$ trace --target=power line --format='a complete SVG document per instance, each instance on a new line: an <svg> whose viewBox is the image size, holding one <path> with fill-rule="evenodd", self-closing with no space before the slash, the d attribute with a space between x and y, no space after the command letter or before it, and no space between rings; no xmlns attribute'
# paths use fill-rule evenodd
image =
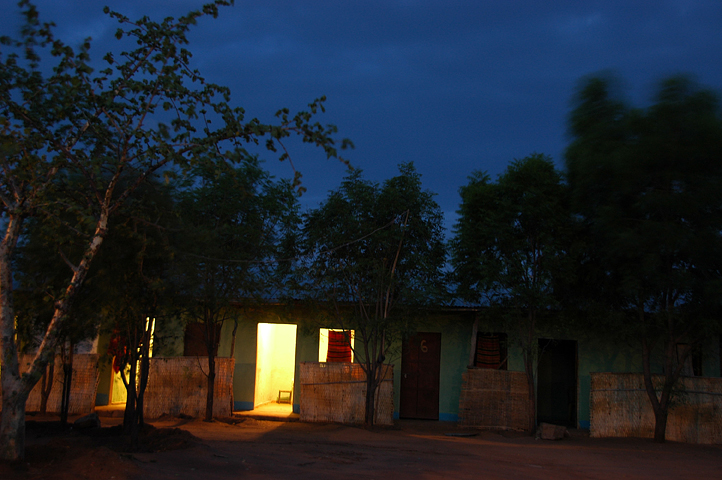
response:
<svg viewBox="0 0 722 480"><path fill-rule="evenodd" d="M312 256L314 254L308 254L280 259L258 260L244 260L224 259L195 254L181 251L177 253L183 255L209 261L224 263L262 264L270 264L294 261L306 257ZM350 241L338 246L317 253L316 255L327 255L341 249L362 241L372 236L380 231L390 227L395 224L402 215L406 214L410 211L407 210L386 224L356 239Z"/></svg>

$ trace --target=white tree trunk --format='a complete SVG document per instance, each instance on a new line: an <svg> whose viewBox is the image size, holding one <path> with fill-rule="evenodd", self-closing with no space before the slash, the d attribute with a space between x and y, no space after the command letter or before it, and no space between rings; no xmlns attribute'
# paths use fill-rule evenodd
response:
<svg viewBox="0 0 722 480"><path fill-rule="evenodd" d="M54 313L29 370L20 376L17 346L15 342L15 320L12 290L12 253L19 237L21 222L11 216L6 230L6 234L0 247L0 330L2 350L2 414L0 422L0 459L16 461L24 458L25 442L25 405L30 392L41 377L50 359L54 354L59 330L67 315L71 304L87 273L91 263L99 248L106 234L109 213L108 208L103 208L93 236L79 265L74 268L73 275L62 299L56 303Z"/></svg>

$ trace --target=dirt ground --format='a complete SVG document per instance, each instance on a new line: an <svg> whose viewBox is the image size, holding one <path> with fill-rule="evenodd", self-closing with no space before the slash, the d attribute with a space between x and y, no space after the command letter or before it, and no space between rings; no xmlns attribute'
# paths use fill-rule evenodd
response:
<svg viewBox="0 0 722 480"><path fill-rule="evenodd" d="M572 436L559 441L545 441L514 432L482 432L460 429L454 425L440 422L400 421L393 427L374 430L331 424L312 424L256 420L249 418L212 422L168 417L154 421L144 436L141 452L123 453L123 438L117 435L120 418L102 418L103 428L83 433L63 430L55 418L28 417L26 461L19 465L0 464L0 479L155 479L273 479L277 478L310 479L367 478L371 479L434 478L536 479L597 478L601 479L646 478L722 478L722 445L706 446L671 443L659 445L647 439L592 439L582 433L572 431Z"/></svg>

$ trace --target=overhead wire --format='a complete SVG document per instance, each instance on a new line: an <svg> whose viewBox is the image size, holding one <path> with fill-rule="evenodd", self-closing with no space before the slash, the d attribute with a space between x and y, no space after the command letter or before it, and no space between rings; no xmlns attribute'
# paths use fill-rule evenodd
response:
<svg viewBox="0 0 722 480"><path fill-rule="evenodd" d="M396 216L388 223L356 239L350 241L338 246L313 254L307 254L279 259L259 260L247 260L225 259L211 257L195 254L188 252L178 251L179 254L204 260L217 262L253 264L270 264L294 261L305 257L309 257L315 255L321 256L330 254L354 244L360 242L397 223L398 219L405 215L409 214L408 210Z"/></svg>

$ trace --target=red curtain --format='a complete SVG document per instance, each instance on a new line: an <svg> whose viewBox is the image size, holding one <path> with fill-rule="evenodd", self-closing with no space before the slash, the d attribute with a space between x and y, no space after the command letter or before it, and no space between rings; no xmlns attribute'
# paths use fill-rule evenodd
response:
<svg viewBox="0 0 722 480"><path fill-rule="evenodd" d="M113 356L113 372L118 373L122 367L121 363L126 359L124 357L127 351L126 340L125 338L121 336L119 330L116 329L113 333L107 351L108 355Z"/></svg>
<svg viewBox="0 0 722 480"><path fill-rule="evenodd" d="M502 340L499 335L493 334L479 334L477 338L476 360L475 364L477 367L499 369L503 361L502 354L505 356Z"/></svg>
<svg viewBox="0 0 722 480"><path fill-rule="evenodd" d="M345 362L350 363L352 360L352 352L350 342L350 336L349 332L337 331L329 331L329 338L327 356L326 362Z"/></svg>

